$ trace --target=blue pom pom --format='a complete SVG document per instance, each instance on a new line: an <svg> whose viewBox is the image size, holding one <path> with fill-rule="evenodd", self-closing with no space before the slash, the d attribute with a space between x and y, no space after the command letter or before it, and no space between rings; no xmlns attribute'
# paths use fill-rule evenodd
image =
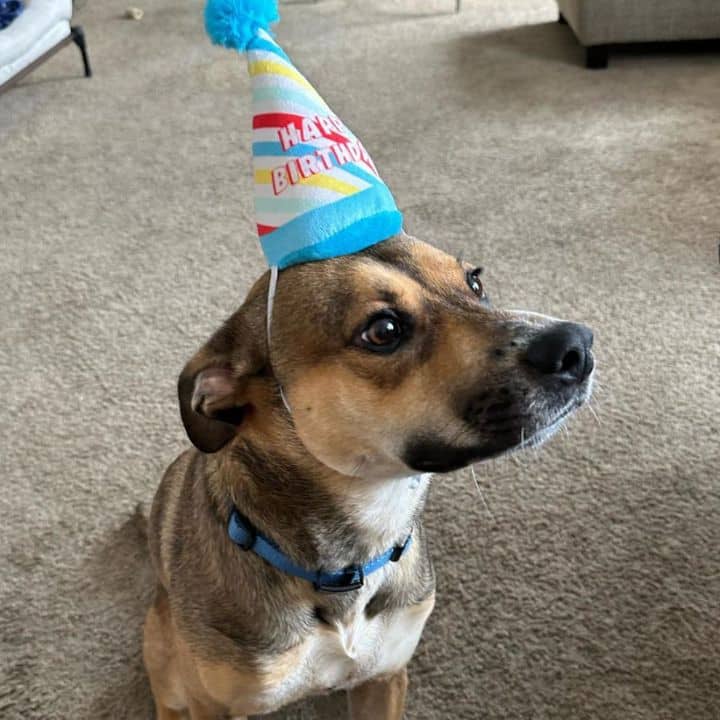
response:
<svg viewBox="0 0 720 720"><path fill-rule="evenodd" d="M255 37L259 29L269 30L270 24L280 20L276 0L208 0L205 9L205 24L206 30L213 43L244 52Z"/></svg>

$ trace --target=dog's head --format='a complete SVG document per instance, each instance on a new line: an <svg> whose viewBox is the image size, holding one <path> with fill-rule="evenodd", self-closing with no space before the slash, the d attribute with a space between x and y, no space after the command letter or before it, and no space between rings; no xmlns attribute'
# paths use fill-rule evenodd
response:
<svg viewBox="0 0 720 720"><path fill-rule="evenodd" d="M291 267L280 274L272 320L270 351L265 328L268 274L257 282L243 305L187 365L179 380L181 411L190 439L203 452L216 452L250 434L275 434L278 446L297 439L318 461L343 474L379 478L399 477L420 472L445 472L547 439L590 395L593 369L592 332L586 327L531 313L495 309L483 289L480 270L422 242L404 236L394 238L355 255ZM290 424L278 390L282 387L293 416Z"/></svg>

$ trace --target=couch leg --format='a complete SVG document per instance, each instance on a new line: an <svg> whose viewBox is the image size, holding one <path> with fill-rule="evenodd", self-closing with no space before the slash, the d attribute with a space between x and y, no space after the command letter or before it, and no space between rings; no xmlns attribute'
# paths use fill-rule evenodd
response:
<svg viewBox="0 0 720 720"><path fill-rule="evenodd" d="M595 45L586 48L586 67L589 69L604 69L608 67L609 51L609 47L606 45Z"/></svg>
<svg viewBox="0 0 720 720"><path fill-rule="evenodd" d="M567 20L561 12L559 15L558 22L561 24L566 25L568 24Z"/></svg>
<svg viewBox="0 0 720 720"><path fill-rule="evenodd" d="M85 38L83 28L80 26L73 26L71 29L71 37L73 41L79 49L82 57L84 68L85 77L92 77L92 72L87 51Z"/></svg>

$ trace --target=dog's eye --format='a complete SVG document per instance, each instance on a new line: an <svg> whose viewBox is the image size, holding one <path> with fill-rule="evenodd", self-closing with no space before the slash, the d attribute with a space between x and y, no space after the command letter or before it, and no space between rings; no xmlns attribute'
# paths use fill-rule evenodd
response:
<svg viewBox="0 0 720 720"><path fill-rule="evenodd" d="M392 315L382 315L371 320L366 329L362 332L360 337L363 344L369 349L373 350L388 351L397 347L403 334L403 329L400 320L396 317Z"/></svg>
<svg viewBox="0 0 720 720"><path fill-rule="evenodd" d="M468 271L466 275L467 283L470 288L478 297L483 298L485 297L485 293L483 285L480 279L483 269L481 266L470 271Z"/></svg>

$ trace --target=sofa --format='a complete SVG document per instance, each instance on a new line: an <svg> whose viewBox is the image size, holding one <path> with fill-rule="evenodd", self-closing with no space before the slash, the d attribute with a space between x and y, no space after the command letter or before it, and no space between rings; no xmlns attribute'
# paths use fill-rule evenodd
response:
<svg viewBox="0 0 720 720"><path fill-rule="evenodd" d="M586 50L586 66L593 69L608 67L609 45L642 42L711 39L720 38L720 0L557 0L560 12L560 21L568 24Z"/></svg>
<svg viewBox="0 0 720 720"><path fill-rule="evenodd" d="M89 77L91 73L82 28L71 26L72 0L26 0L25 10L7 27L0 32L0 91L5 89L69 42L74 42L80 49L84 64L85 75Z"/></svg>

